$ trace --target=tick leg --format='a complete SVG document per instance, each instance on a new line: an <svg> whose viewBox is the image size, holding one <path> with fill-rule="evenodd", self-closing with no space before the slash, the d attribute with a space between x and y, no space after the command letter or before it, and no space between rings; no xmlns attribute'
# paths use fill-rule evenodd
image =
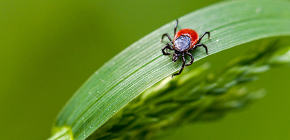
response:
<svg viewBox="0 0 290 140"><path fill-rule="evenodd" d="M183 52L182 57L183 63L181 68L179 72L172 75L172 77L178 75L180 75L183 70L185 66L185 59L184 54Z"/></svg>
<svg viewBox="0 0 290 140"><path fill-rule="evenodd" d="M165 52L165 49L173 50L173 49L169 43L167 43L166 46L163 47L162 50L163 55L172 55L169 53L167 52L169 51Z"/></svg>
<svg viewBox="0 0 290 140"><path fill-rule="evenodd" d="M207 56L208 54L209 56L207 46L203 44L197 44L194 46L198 47L199 46L203 46L205 48L206 52Z"/></svg>
<svg viewBox="0 0 290 140"><path fill-rule="evenodd" d="M200 44L199 43L206 34L208 34L208 38L210 39L210 32L205 32L198 40L196 44Z"/></svg>
<svg viewBox="0 0 290 140"><path fill-rule="evenodd" d="M176 19L176 21L174 31L174 38L176 34L176 30L178 25L178 19Z"/></svg>
<svg viewBox="0 0 290 140"><path fill-rule="evenodd" d="M192 64L194 60L194 59L191 53L187 52L185 53L191 57L191 61L187 64L184 66L188 66Z"/></svg>
<svg viewBox="0 0 290 140"><path fill-rule="evenodd" d="M172 44L173 44L173 42L171 38L168 33L166 33L162 35L161 41L163 41L163 39L166 35Z"/></svg>
<svg viewBox="0 0 290 140"><path fill-rule="evenodd" d="M196 49L197 47L197 45L194 46L194 47L189 50L190 51L192 51Z"/></svg>

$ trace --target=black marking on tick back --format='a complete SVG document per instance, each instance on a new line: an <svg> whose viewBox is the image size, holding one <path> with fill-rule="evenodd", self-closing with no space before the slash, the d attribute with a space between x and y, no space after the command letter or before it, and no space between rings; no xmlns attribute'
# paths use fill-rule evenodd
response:
<svg viewBox="0 0 290 140"><path fill-rule="evenodd" d="M183 35L182 35L178 37L174 42L175 49L179 51L180 52L182 52L189 49L190 47L191 40L190 37Z"/></svg>

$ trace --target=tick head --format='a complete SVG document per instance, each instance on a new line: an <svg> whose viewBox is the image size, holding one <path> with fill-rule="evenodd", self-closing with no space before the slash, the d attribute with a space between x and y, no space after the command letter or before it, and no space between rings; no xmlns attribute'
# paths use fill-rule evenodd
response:
<svg viewBox="0 0 290 140"><path fill-rule="evenodd" d="M173 53L172 61L175 62L176 62L179 57L181 54L181 52L175 50L174 55Z"/></svg>

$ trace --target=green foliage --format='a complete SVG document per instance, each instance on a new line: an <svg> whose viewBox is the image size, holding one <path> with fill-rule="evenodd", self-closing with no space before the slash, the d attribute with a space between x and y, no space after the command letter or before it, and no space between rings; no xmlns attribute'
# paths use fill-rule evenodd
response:
<svg viewBox="0 0 290 140"><path fill-rule="evenodd" d="M65 126L63 127L58 130L55 130L58 132L56 133L51 137L47 140L57 140L55 139L60 140L73 140L73 136L71 132L72 132L70 129L70 127L65 127Z"/></svg>
<svg viewBox="0 0 290 140"><path fill-rule="evenodd" d="M263 40L258 47L252 47L245 55L238 57L233 60L224 68L217 72L212 72L205 74L210 67L208 62L198 67L186 72L184 76L177 77L173 79L169 77L161 81L145 91L131 102L94 133L89 139L133 139L151 139L158 135L167 134L164 130L177 128L179 126L198 121L206 121L218 119L223 116L229 111L239 109L244 107L253 101L264 96L265 90L250 91L245 85L246 83L257 80L259 74L267 71L273 66L279 66L285 64L289 64L290 60L290 41L267 41Z"/></svg>
<svg viewBox="0 0 290 140"><path fill-rule="evenodd" d="M105 139L110 139L114 138L121 139L143 139L151 138L158 133L161 133L164 128L174 128L182 124L199 120L212 120L224 115L226 111L242 107L253 100L265 95L263 90L253 92L244 87L238 87L243 83L255 80L256 75L269 69L271 65L289 62L289 57L288 48L278 49L279 46L271 44L260 46L254 49L258 51L252 51L245 56L235 59L225 68L219 72L210 74L205 77L201 76L204 71L209 68L209 64L205 64L173 79L167 77L178 70L181 66L181 62L173 63L167 56L163 56L160 50L165 44L164 42L159 42L160 36L164 33L172 34L174 22L172 22L151 33L133 44L113 58L88 79L88 80L75 94L60 113L55 123L53 134L61 136L74 136L70 139L78 140L87 138L92 139L100 138ZM180 18L179 29L184 28L191 28L196 30L200 34L206 31L211 31L212 35L212 40L203 39L203 41L209 48L209 53L213 54L226 49L251 41L268 37L286 35L290 35L290 3L285 1L269 1L265 2L251 1L227 1L194 12ZM196 61L206 56L203 49L197 49L193 54ZM63 127L67 127L67 133L60 133ZM153 85L159 81L161 81L158 85ZM50 139L59 139L55 136ZM111 120L104 125L109 119ZM95 131L94 135L90 135Z"/></svg>

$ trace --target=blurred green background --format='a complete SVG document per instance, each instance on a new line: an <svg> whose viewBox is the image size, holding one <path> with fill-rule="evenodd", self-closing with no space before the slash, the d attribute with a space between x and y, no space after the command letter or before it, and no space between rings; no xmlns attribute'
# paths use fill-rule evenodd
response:
<svg viewBox="0 0 290 140"><path fill-rule="evenodd" d="M217 2L212 0L203 0L195 1L191 0L175 1L171 0L161 1L156 0L138 1L134 0L118 1L110 1L88 0L83 1L53 0L27 0L23 1L8 0L0 2L0 119L0 140L34 140L45 139L50 136L50 129L57 114L71 96L85 81L91 75L107 61L128 46L142 37L163 25L177 18L195 10ZM289 67L272 69L261 76L259 81L250 85L257 90L261 87L266 88L268 95L240 112L231 113L221 120L213 122L191 124L177 130L169 139L231 139L290 139L290 106L287 102L290 98L290 78ZM239 51L244 49L238 47L208 57L190 67L194 67L206 61L213 63L224 64Z"/></svg>

